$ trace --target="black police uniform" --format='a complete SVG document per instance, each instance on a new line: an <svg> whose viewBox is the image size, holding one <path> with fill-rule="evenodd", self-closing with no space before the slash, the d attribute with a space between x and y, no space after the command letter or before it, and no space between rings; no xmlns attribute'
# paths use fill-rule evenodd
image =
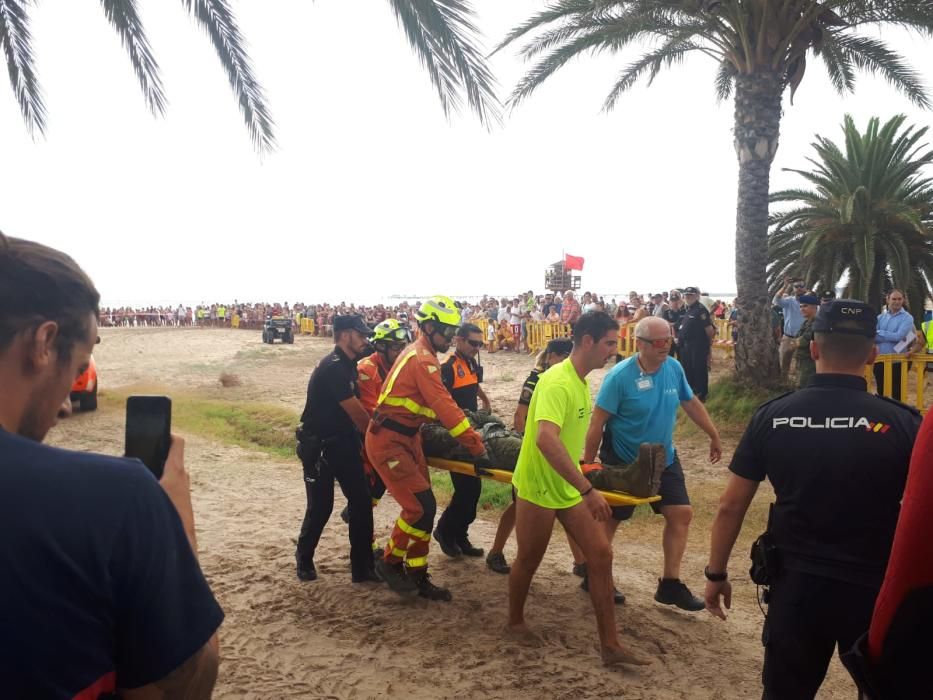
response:
<svg viewBox="0 0 933 700"><path fill-rule="evenodd" d="M672 332L675 339L679 337L680 328L682 321L686 314L686 306L682 304L680 309L674 309L672 306L665 309L662 316L663 319L672 325ZM671 349L671 355L679 359L680 347L676 342Z"/></svg>
<svg viewBox="0 0 933 700"><path fill-rule="evenodd" d="M478 503L482 489L482 481L472 476L451 472L450 476L453 488L453 492L450 503L440 517L434 531L461 546L467 544L469 527L475 519ZM479 385L483 379L483 368L474 360L455 353L441 365L441 379L460 409L476 412L478 408ZM470 377L461 376L467 373L474 375Z"/></svg>
<svg viewBox="0 0 933 700"><path fill-rule="evenodd" d="M299 438L299 448L304 470L307 506L298 541L296 555L299 567L312 564L316 547L333 508L334 480L338 482L348 502L351 571L354 578L363 578L372 567L371 543L373 535L373 521L369 487L361 458L362 439L354 423L339 403L355 396L359 398L357 364L338 347L323 358L310 376Z"/></svg>
<svg viewBox="0 0 933 700"><path fill-rule="evenodd" d="M682 365L688 382L695 395L702 401L706 400L708 393L708 374L709 370L708 365L711 349L710 339L705 330L712 325L708 309L697 301L687 307L677 336L679 347L678 358Z"/></svg>
<svg viewBox="0 0 933 700"><path fill-rule="evenodd" d="M850 375L816 374L807 387L764 404L754 415L733 457L729 470L741 477L759 482L768 477L777 495L769 528L779 552L780 568L770 587L770 603L762 637L765 648L763 676L764 698L812 699L822 682L836 645L845 653L868 627L891 547L911 453L921 420L920 413L905 405L869 394L864 378ZM870 308L866 307L866 318L874 319ZM875 332L869 324L865 337Z"/></svg>

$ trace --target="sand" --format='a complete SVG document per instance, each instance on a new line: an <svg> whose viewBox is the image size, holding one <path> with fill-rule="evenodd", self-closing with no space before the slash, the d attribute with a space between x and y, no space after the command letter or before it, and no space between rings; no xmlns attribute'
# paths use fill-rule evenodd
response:
<svg viewBox="0 0 933 700"><path fill-rule="evenodd" d="M215 698L522 698L759 698L762 618L747 573L747 544L760 531L760 523L748 523L733 556L732 570L736 591L732 614L725 623L703 612L691 615L652 601L661 562L661 517L641 516L622 526L615 544L614 576L629 602L616 610L622 639L654 663L642 669L606 670L598 659L594 616L588 598L570 572L571 558L559 529L533 584L528 605L528 623L544 639L541 648L524 648L506 640L507 578L488 571L482 559L451 560L432 547L431 570L435 580L453 591L453 603L403 600L379 584L350 584L347 529L336 514L345 502L338 490L336 509L315 557L320 580L303 584L295 577L294 546L306 502L298 462L186 434L202 567L227 616L221 631L222 663ZM137 387L278 404L300 412L310 368L330 347L323 339L299 338L293 346L263 346L257 332L225 330L104 329L96 357L104 392ZM677 442L697 511L682 574L695 593L702 594L709 525L738 433L726 434L724 463L713 467L706 462L707 442L699 435L683 437ZM73 416L51 432L50 443L111 454L122 452L123 418L121 406L103 401L99 412ZM528 356L499 353L485 357L486 389L498 414L510 417L522 382L533 362ZM852 698L855 688L835 659L819 698ZM497 513L483 511L470 532L474 543L488 548L494 535ZM388 495L375 512L376 533L384 542L398 510ZM224 390L217 379L223 370L237 374L242 385ZM759 519L772 492L765 484L753 508ZM510 561L514 553L514 539L505 550Z"/></svg>

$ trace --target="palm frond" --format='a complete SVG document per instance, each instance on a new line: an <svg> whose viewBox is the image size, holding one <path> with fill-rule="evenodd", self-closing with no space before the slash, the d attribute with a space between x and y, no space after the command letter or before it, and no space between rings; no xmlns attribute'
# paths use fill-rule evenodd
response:
<svg viewBox="0 0 933 700"><path fill-rule="evenodd" d="M603 106L604 111L610 111L624 92L631 88L643 75L647 74L649 85L653 82L663 67L668 67L676 63L682 62L686 54L699 50L699 46L689 41L671 40L660 47L645 54L625 68L605 100Z"/></svg>
<svg viewBox="0 0 933 700"><path fill-rule="evenodd" d="M0 0L0 47L6 59L9 78L24 120L31 135L44 134L46 113L44 102L35 69L35 62L32 50L32 38L29 29L29 19L26 9L27 0Z"/></svg>
<svg viewBox="0 0 933 700"><path fill-rule="evenodd" d="M842 53L858 68L883 77L894 87L904 94L909 100L921 108L928 109L931 105L926 88L918 72L909 66L902 56L889 48L882 41L866 37L844 35L840 34L836 39Z"/></svg>
<svg viewBox="0 0 933 700"><path fill-rule="evenodd" d="M494 54L525 35L551 23L573 17L580 18L590 15L594 12L596 4L591 0L561 0L553 3L544 10L537 13L520 25L513 29L509 33L494 49L492 53Z"/></svg>
<svg viewBox="0 0 933 700"><path fill-rule="evenodd" d="M245 47L245 43L228 0L181 0L184 5L206 31L220 60L237 100L254 145L261 154L275 148L274 125L263 90L255 76Z"/></svg>
<svg viewBox="0 0 933 700"><path fill-rule="evenodd" d="M465 91L469 105L482 124L488 127L501 121L499 101L496 96L495 81L479 44L479 31L473 20L475 13L471 3L466 0L389 0L398 21L405 33L411 46L428 72L442 105L445 115L457 110L461 103L460 90Z"/></svg>
<svg viewBox="0 0 933 700"><path fill-rule="evenodd" d="M165 105L165 97L163 87L158 72L158 66L151 52L150 46L138 14L135 0L101 0L102 7L108 20L118 32L122 43L127 52L149 108L153 112L160 115L164 113Z"/></svg>
<svg viewBox="0 0 933 700"><path fill-rule="evenodd" d="M735 79L738 73L733 63L727 60L722 60L716 75L715 83L717 100L721 103L727 100L731 97L734 87Z"/></svg>

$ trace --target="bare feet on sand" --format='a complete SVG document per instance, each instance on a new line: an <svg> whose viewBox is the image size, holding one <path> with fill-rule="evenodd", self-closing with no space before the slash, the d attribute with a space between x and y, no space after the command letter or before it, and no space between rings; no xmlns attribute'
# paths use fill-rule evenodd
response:
<svg viewBox="0 0 933 700"><path fill-rule="evenodd" d="M615 648L608 647L601 649L601 655L602 661L605 666L612 666L625 664L640 666L649 665L651 661L641 657L622 647Z"/></svg>
<svg viewBox="0 0 933 700"><path fill-rule="evenodd" d="M521 623L517 625L508 624L505 628L505 634L510 640L525 646L540 647L543 642L541 638L529 629L526 623Z"/></svg>

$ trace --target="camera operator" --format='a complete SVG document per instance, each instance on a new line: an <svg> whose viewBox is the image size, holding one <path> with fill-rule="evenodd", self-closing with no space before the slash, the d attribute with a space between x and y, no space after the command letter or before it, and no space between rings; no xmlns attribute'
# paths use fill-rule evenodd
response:
<svg viewBox="0 0 933 700"><path fill-rule="evenodd" d="M713 525L705 598L708 611L723 619L731 603L731 587L726 574L728 559L759 483L768 477L777 496L767 532L776 554L769 556L766 574L770 599L762 637L765 648L763 675L764 698L812 699L821 685L836 645L845 653L868 626L891 549L912 448L920 425L920 413L902 403L868 394L863 370L875 360L875 312L865 303L838 299L823 306L814 320L810 350L817 370L807 387L763 404L751 420L729 466L732 472Z"/></svg>
<svg viewBox="0 0 933 700"><path fill-rule="evenodd" d="M5 534L0 545L0 682L4 698L63 697L94 698L118 691L123 698L209 698L218 669L217 630L224 616L198 566L193 513L181 439L174 438L161 483L138 461L56 449L41 444L65 404L74 378L86 368L96 341L99 296L91 281L71 258L44 245L0 235L0 499L0 528Z"/></svg>

